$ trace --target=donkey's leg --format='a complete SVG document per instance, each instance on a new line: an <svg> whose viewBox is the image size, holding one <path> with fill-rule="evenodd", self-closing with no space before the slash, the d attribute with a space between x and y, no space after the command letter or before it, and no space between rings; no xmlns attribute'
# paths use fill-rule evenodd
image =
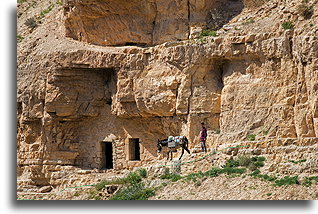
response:
<svg viewBox="0 0 318 214"><path fill-rule="evenodd" d="M180 158L179 156L179 161L181 159L184 153L184 148L182 146L182 152Z"/></svg>
<svg viewBox="0 0 318 214"><path fill-rule="evenodd" d="M185 146L184 148L190 155L190 152L187 146Z"/></svg>

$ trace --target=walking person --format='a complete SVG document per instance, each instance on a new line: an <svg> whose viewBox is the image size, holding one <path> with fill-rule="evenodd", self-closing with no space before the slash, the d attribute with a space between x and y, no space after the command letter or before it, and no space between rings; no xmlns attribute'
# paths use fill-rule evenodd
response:
<svg viewBox="0 0 318 214"><path fill-rule="evenodd" d="M207 129L205 127L204 122L201 122L202 129L200 133L200 139L202 152L207 152L206 143L207 133Z"/></svg>

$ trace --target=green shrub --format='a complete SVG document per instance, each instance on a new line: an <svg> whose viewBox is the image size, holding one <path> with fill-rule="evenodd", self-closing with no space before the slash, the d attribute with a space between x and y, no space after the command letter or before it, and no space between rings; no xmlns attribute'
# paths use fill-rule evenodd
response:
<svg viewBox="0 0 318 214"><path fill-rule="evenodd" d="M298 161L293 160L289 160L287 161L295 164L296 164L308 161L305 159L303 159Z"/></svg>
<svg viewBox="0 0 318 214"><path fill-rule="evenodd" d="M253 171L250 175L251 176L255 176L260 174L260 170L257 169Z"/></svg>
<svg viewBox="0 0 318 214"><path fill-rule="evenodd" d="M28 18L25 22L25 25L32 29L34 29L38 26L37 22L33 16L32 18Z"/></svg>
<svg viewBox="0 0 318 214"><path fill-rule="evenodd" d="M221 173L225 173L229 175L232 174L242 174L246 172L246 168L233 168L225 167L227 168L223 168L221 172Z"/></svg>
<svg viewBox="0 0 318 214"><path fill-rule="evenodd" d="M220 129L215 129L214 132L216 134L220 134Z"/></svg>
<svg viewBox="0 0 318 214"><path fill-rule="evenodd" d="M129 173L127 177L123 178L124 183L134 184L139 183L142 179L140 175L138 175L140 174L136 172L133 172Z"/></svg>
<svg viewBox="0 0 318 214"><path fill-rule="evenodd" d="M248 167L251 163L252 161L250 157L246 156L239 156L237 159L237 160L239 164L239 166L243 166Z"/></svg>
<svg viewBox="0 0 318 214"><path fill-rule="evenodd" d="M287 30L288 29L293 29L294 25L293 26L292 22L288 21L287 22L283 22L282 25L283 29Z"/></svg>
<svg viewBox="0 0 318 214"><path fill-rule="evenodd" d="M223 168L231 168L240 166L239 162L237 160L233 160L229 159L231 160L227 160L224 166L221 167Z"/></svg>
<svg viewBox="0 0 318 214"><path fill-rule="evenodd" d="M222 169L218 168L212 168L212 169L205 172L205 175L212 177L215 177L219 175L220 173L221 175Z"/></svg>
<svg viewBox="0 0 318 214"><path fill-rule="evenodd" d="M25 37L20 36L22 35L17 35L17 43L21 42L24 38Z"/></svg>
<svg viewBox="0 0 318 214"><path fill-rule="evenodd" d="M54 8L54 4L52 3L48 8L41 11L39 19L40 18L41 19L42 18L47 14Z"/></svg>
<svg viewBox="0 0 318 214"><path fill-rule="evenodd" d="M264 166L264 162L260 161L258 161L254 163L256 167L263 167Z"/></svg>
<svg viewBox="0 0 318 214"><path fill-rule="evenodd" d="M255 20L251 18L246 21L241 24L246 25L254 23L255 21Z"/></svg>
<svg viewBox="0 0 318 214"><path fill-rule="evenodd" d="M258 169L256 170L249 175L255 178L259 178L263 180L273 182L277 180L277 178L273 176L270 176L266 174L260 174L260 171Z"/></svg>
<svg viewBox="0 0 318 214"><path fill-rule="evenodd" d="M299 176L288 177L290 176L285 176L284 178L275 180L275 184L273 185L277 186L290 185L295 184L299 184L298 177Z"/></svg>
<svg viewBox="0 0 318 214"><path fill-rule="evenodd" d="M119 191L114 195L109 198L109 200L146 200L150 197L155 195L155 191L154 188L148 188L143 185L145 184L140 183L136 183L134 184L129 186Z"/></svg>
<svg viewBox="0 0 318 214"><path fill-rule="evenodd" d="M257 161L261 162L266 160L266 158L262 156L258 156L260 157L257 157Z"/></svg>
<svg viewBox="0 0 318 214"><path fill-rule="evenodd" d="M256 135L254 134L249 134L248 136L247 134L246 140L251 141L255 141L256 137Z"/></svg>
<svg viewBox="0 0 318 214"><path fill-rule="evenodd" d="M200 35L200 37L211 36L216 37L217 36L217 32L216 31L205 29L207 30L203 30Z"/></svg>
<svg viewBox="0 0 318 214"><path fill-rule="evenodd" d="M302 184L302 185L307 187L311 186L313 180L318 181L318 176L313 176L311 177L306 177Z"/></svg>
<svg viewBox="0 0 318 214"><path fill-rule="evenodd" d="M255 164L255 162L251 162L248 166L247 168L252 171L258 170L256 169L258 168Z"/></svg>
<svg viewBox="0 0 318 214"><path fill-rule="evenodd" d="M173 182L177 181L183 178L182 177L182 176L176 173L169 173L165 174L159 177L162 179L168 179L172 181Z"/></svg>
<svg viewBox="0 0 318 214"><path fill-rule="evenodd" d="M104 188L105 188L105 186L113 184L134 184L138 183L142 181L142 177L140 176L138 172L130 172L126 177L114 179L115 180L104 180L95 185L96 190L100 191L101 190Z"/></svg>
<svg viewBox="0 0 318 214"><path fill-rule="evenodd" d="M112 184L112 181L104 180L95 185L96 190L100 191L105 188L106 185L108 185Z"/></svg>
<svg viewBox="0 0 318 214"><path fill-rule="evenodd" d="M195 182L197 181L197 178L204 178L202 177L206 176L206 174L200 171L197 173L191 173L186 176L185 175L185 180L191 180Z"/></svg>
<svg viewBox="0 0 318 214"><path fill-rule="evenodd" d="M147 170L144 168L140 168L142 169L138 169L137 171L142 178L146 178L147 176Z"/></svg>

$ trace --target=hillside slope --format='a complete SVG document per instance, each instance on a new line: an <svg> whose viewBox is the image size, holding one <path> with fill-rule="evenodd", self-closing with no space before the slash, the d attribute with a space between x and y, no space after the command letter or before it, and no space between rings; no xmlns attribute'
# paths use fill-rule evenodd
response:
<svg viewBox="0 0 318 214"><path fill-rule="evenodd" d="M52 193L48 199L86 199L90 197L58 194L64 188L96 184L106 178L119 175L124 176L130 171L145 166L151 175L162 174L166 167L152 167L168 164L163 153L157 154L157 140L180 135L188 136L191 153L183 156L181 169L177 172L183 176L207 171L214 167L221 168L228 161L243 156L252 157L263 156L267 161L260 171L261 175L298 176L297 186L273 187L268 183L250 177L251 170L240 176L201 177L199 187L195 183L179 181L162 186L151 199L317 199L315 177L318 173L317 152L318 119L317 96L318 81L317 52L317 0L225 0L144 0L140 1L68 0L61 1L45 0L19 0L17 7L17 57L18 61L17 84L17 177L19 197L37 197L41 187L47 187ZM208 126L207 146L213 155L200 159L206 155L199 153L199 133L202 120ZM312 176L314 184L307 187L301 183ZM173 157L180 156L179 150Z"/></svg>

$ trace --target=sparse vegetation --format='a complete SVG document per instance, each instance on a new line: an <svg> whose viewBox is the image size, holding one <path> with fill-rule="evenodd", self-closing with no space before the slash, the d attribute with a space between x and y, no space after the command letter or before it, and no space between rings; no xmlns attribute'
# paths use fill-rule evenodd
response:
<svg viewBox="0 0 318 214"><path fill-rule="evenodd" d="M147 176L147 170L145 168L141 168L137 170L137 171L142 178L146 178Z"/></svg>
<svg viewBox="0 0 318 214"><path fill-rule="evenodd" d="M277 186L290 185L295 184L299 184L298 177L299 176L288 177L290 176L285 176L284 178L280 179L275 179L275 184L273 185Z"/></svg>
<svg viewBox="0 0 318 214"><path fill-rule="evenodd" d="M220 129L215 129L214 132L216 134L220 134Z"/></svg>
<svg viewBox="0 0 318 214"><path fill-rule="evenodd" d="M24 38L25 37L20 36L22 35L17 34L17 43L21 42Z"/></svg>
<svg viewBox="0 0 318 214"><path fill-rule="evenodd" d="M39 19L41 19L53 9L55 5L54 5L52 2L48 8L41 11L40 14Z"/></svg>
<svg viewBox="0 0 318 214"><path fill-rule="evenodd" d="M142 177L139 172L131 172L125 177L112 180L104 180L99 183L95 185L96 190L100 191L101 190L105 188L105 186L113 184L124 184L128 185L130 184L132 185L138 183L142 180Z"/></svg>
<svg viewBox="0 0 318 214"><path fill-rule="evenodd" d="M283 22L282 25L283 29L288 30L289 29L293 29L294 28L294 24L293 26L292 22L288 21L287 22Z"/></svg>
<svg viewBox="0 0 318 214"><path fill-rule="evenodd" d="M29 28L33 30L34 29L38 26L36 19L33 17L32 18L28 18L25 22L25 25L29 27Z"/></svg>
<svg viewBox="0 0 318 214"><path fill-rule="evenodd" d="M252 18L249 19L241 24L246 25L254 23L256 21Z"/></svg>
<svg viewBox="0 0 318 214"><path fill-rule="evenodd" d="M251 141L255 141L256 137L256 134L250 134L246 136L246 140Z"/></svg>
<svg viewBox="0 0 318 214"><path fill-rule="evenodd" d="M150 197L155 195L155 190L156 189L152 188L145 187L145 185L141 183L137 183L132 185L131 185L121 190L117 193L110 197L109 200L146 200Z"/></svg>
<svg viewBox="0 0 318 214"><path fill-rule="evenodd" d="M301 159L303 160L294 161L296 160L289 160L287 161L295 164L303 163L301 162L305 162L308 160L305 159Z"/></svg>
<svg viewBox="0 0 318 214"><path fill-rule="evenodd" d="M159 177L162 179L168 179L172 181L173 182L177 181L183 178L182 177L182 176L176 173L166 173L163 175Z"/></svg>
<svg viewBox="0 0 318 214"><path fill-rule="evenodd" d="M19 4L21 4L27 1L25 0L17 0L18 5Z"/></svg>
<svg viewBox="0 0 318 214"><path fill-rule="evenodd" d="M252 177L256 177L261 179L265 181L268 181L273 182L277 180L277 177L268 175L266 174L257 174Z"/></svg>
<svg viewBox="0 0 318 214"><path fill-rule="evenodd" d="M216 37L217 36L217 32L213 30L205 29L207 30L203 30L200 35L200 38L208 36L211 36Z"/></svg>
<svg viewBox="0 0 318 214"><path fill-rule="evenodd" d="M269 131L270 130L263 130L262 132L263 136L268 135Z"/></svg>
<svg viewBox="0 0 318 214"><path fill-rule="evenodd" d="M316 181L317 182L318 180L318 176L313 176L311 177L306 177L302 184L304 186L308 187L312 185L312 181Z"/></svg>
<svg viewBox="0 0 318 214"><path fill-rule="evenodd" d="M231 168L240 166L245 167L252 171L254 171L258 169L259 168L264 166L265 157L260 156L258 157L241 156L237 156L239 157L235 160L228 160L224 166L224 168L229 167Z"/></svg>
<svg viewBox="0 0 318 214"><path fill-rule="evenodd" d="M89 194L89 199L101 200L100 199L100 195L99 197L98 192L104 189L107 185L114 184L121 184L125 186L115 194L108 199L111 200L147 200L147 199L155 194L155 189L146 187L144 183L142 183L142 178L146 178L147 177L147 173L146 169L142 168L130 173L125 177L112 180L105 180L95 185L95 189L92 189Z"/></svg>

